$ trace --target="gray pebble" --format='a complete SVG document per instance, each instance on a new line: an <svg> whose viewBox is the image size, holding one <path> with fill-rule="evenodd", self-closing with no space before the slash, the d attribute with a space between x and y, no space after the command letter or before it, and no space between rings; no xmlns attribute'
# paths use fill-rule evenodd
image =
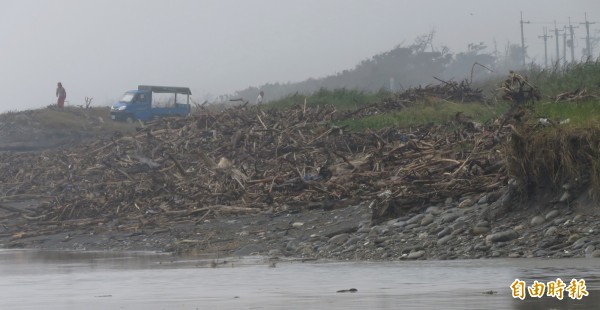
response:
<svg viewBox="0 0 600 310"><path fill-rule="evenodd" d="M515 231L511 229L508 230L504 231L503 231L488 235L486 238L486 241L489 242L493 243L498 242L502 242L509 241L515 239L519 237L519 234Z"/></svg>
<svg viewBox="0 0 600 310"><path fill-rule="evenodd" d="M442 238L447 235L449 235L452 231L452 229L448 227L445 228L437 234L438 239L439 238Z"/></svg>
<svg viewBox="0 0 600 310"><path fill-rule="evenodd" d="M451 223L457 219L458 217L459 219L459 214L455 213L448 213L450 214L443 215L441 218L441 223Z"/></svg>
<svg viewBox="0 0 600 310"><path fill-rule="evenodd" d="M552 236L557 234L558 232L558 228L556 226L552 226L548 228L544 234L546 236Z"/></svg>
<svg viewBox="0 0 600 310"><path fill-rule="evenodd" d="M592 254L596 249L597 248L593 245L588 245L585 249L585 253L588 254Z"/></svg>
<svg viewBox="0 0 600 310"><path fill-rule="evenodd" d="M426 226L434 222L434 216L430 214L427 214L421 221L421 226Z"/></svg>
<svg viewBox="0 0 600 310"><path fill-rule="evenodd" d="M425 251L421 250L419 251L414 251L409 254L407 258L410 259L417 259L423 257L425 255Z"/></svg>
<svg viewBox="0 0 600 310"><path fill-rule="evenodd" d="M552 210L545 215L545 219L548 220L552 219L558 216L559 215L559 211L557 210Z"/></svg>
<svg viewBox="0 0 600 310"><path fill-rule="evenodd" d="M419 214L414 216L407 221L407 224L413 224L421 222L421 220L426 216L423 214Z"/></svg>
<svg viewBox="0 0 600 310"><path fill-rule="evenodd" d="M543 224L545 222L545 218L543 216L539 215L534 217L533 217L530 222L530 225L533 226L537 226Z"/></svg>
<svg viewBox="0 0 600 310"><path fill-rule="evenodd" d="M437 244L438 246L443 245L445 244L453 238L453 236L452 235L448 235L441 238L437 241Z"/></svg>
<svg viewBox="0 0 600 310"><path fill-rule="evenodd" d="M490 230L490 228L485 226L475 226L472 230L472 234L477 236L478 235L482 235L488 233Z"/></svg>

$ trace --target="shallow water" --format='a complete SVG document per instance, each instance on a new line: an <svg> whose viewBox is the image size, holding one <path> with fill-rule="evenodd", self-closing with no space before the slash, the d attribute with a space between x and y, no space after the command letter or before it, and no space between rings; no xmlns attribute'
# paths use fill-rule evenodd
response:
<svg viewBox="0 0 600 310"><path fill-rule="evenodd" d="M321 263L292 261L278 262L274 269L267 259L258 257L218 260L217 266L211 266L212 260L195 257L183 258L147 253L61 252L18 250L0 250L0 309L598 309L600 305L600 259L539 260L509 259L450 261L407 261L387 263ZM516 299L511 296L510 285L517 277L529 286L535 280L542 282L554 281L558 276L567 283L572 279L585 279L588 295L579 300L568 297L566 291L563 300L552 297ZM356 288L357 293L337 293L337 290Z"/></svg>

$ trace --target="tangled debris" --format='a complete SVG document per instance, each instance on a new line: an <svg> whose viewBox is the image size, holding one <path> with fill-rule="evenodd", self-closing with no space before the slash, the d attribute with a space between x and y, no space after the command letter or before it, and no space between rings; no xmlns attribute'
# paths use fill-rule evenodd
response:
<svg viewBox="0 0 600 310"><path fill-rule="evenodd" d="M83 225L117 217L137 220L136 225L144 225L156 222L174 221L179 217L196 217L199 221L208 216L231 213L290 212L315 208L332 209L370 201L375 219L414 208L422 208L446 199L493 192L505 184L507 179L498 146L506 130L493 125L477 128L456 121L453 126L430 126L411 130L390 127L378 131L352 132L330 124L336 113L334 107L312 108L298 106L285 111L264 111L254 107L239 106L215 113L204 110L187 118L165 118L147 124L133 135L116 135L81 146L35 153L0 153L0 194L4 200L31 198L45 199L46 205L34 214L27 214L30 218L51 223Z"/></svg>
<svg viewBox="0 0 600 310"><path fill-rule="evenodd" d="M501 88L504 92L502 99L515 103L516 105L520 105L530 103L534 103L536 99L538 102L541 98L541 94L538 87L530 83L527 78L511 70L509 77L502 83Z"/></svg>
<svg viewBox="0 0 600 310"><path fill-rule="evenodd" d="M597 95L590 92L584 87L581 87L571 91L557 94L557 95L552 98L556 102L574 102L586 100L593 98L597 98Z"/></svg>
<svg viewBox="0 0 600 310"><path fill-rule="evenodd" d="M491 123L479 124L460 112L444 126L423 126L415 129L389 128L360 132L349 131L330 120L344 120L344 114L331 107L296 106L285 111L265 110L243 104L220 112L203 110L185 119L162 119L144 125L134 133L118 134L74 147L35 153L0 153L0 242L9 247L42 247L77 249L156 249L176 253L224 253L237 256L264 253L272 257L286 255L311 258L364 259L438 259L500 257L568 257L590 255L587 244L595 244L593 230L598 224L598 218L572 214L579 188L588 183L598 189L598 157L592 146L599 145L597 130L550 130L562 124L545 119L527 119L527 105L516 105L503 118ZM537 207L509 214L515 194L529 194L530 186L551 190L541 204L549 203L554 207L544 216ZM553 230L577 232L573 235L548 233ZM569 208L556 208L556 203L567 204Z"/></svg>
<svg viewBox="0 0 600 310"><path fill-rule="evenodd" d="M481 89L475 88L466 80L460 82L452 81L446 81L436 78L441 84L421 86L409 89L403 92L393 94L379 103L369 105L351 112L339 113L336 115L336 119L347 119L353 117L362 117L370 115L403 109L414 106L418 103L432 99L459 102L473 102L482 103L486 102L485 98Z"/></svg>

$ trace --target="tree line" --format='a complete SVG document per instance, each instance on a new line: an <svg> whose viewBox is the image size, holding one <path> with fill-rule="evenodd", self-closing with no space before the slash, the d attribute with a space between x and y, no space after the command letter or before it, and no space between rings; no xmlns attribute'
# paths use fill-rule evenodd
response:
<svg viewBox="0 0 600 310"><path fill-rule="evenodd" d="M452 54L447 47L434 48L432 44L433 32L428 35L418 37L413 44L406 46L399 45L389 51L378 54L362 61L353 68L320 79L310 78L302 82L284 83L271 83L256 87L250 87L240 90L229 96L221 97L222 99L242 98L251 102L257 97L260 90L264 91L266 101L279 99L296 93L309 95L321 89L349 89L370 92L376 92L381 90L398 91L417 86L438 83L437 79L451 80L478 79L487 78L496 73L500 75L506 75L509 70L521 67L520 61L523 51L519 45L509 45L503 53L486 51L487 47L484 43L474 44L469 44L467 51Z"/></svg>

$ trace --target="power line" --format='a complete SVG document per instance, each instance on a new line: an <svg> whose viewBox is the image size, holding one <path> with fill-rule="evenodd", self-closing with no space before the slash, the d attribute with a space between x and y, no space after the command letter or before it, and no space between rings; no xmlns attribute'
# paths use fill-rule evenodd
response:
<svg viewBox="0 0 600 310"><path fill-rule="evenodd" d="M574 27L571 23L570 16L569 19L569 25L568 27L570 31L570 44L571 58L571 62L573 62L575 61L574 56L574 34L574 28L580 28L578 27ZM565 57L566 59L566 54Z"/></svg>
<svg viewBox="0 0 600 310"><path fill-rule="evenodd" d="M590 38L589 29L589 25L591 24L595 24L595 22L589 22L587 19L587 13L585 13L585 22L579 24L584 24L586 28L586 48L587 58L590 59L591 59L592 55Z"/></svg>
<svg viewBox="0 0 600 310"><path fill-rule="evenodd" d="M521 12L520 26L521 28L521 44L523 51L522 60L524 66L527 55L525 48L524 24L542 25L553 24L555 28L549 32L553 32L556 39L556 62L561 63L560 46L560 37L559 33L562 32L563 41L562 62L566 65L568 61L567 50L569 47L571 56L570 61L575 63L575 46L579 38L575 37L575 29L581 27L573 25L570 16L568 19L568 23L564 24L555 22L525 21L523 19L523 12ZM596 24L596 22L587 20L587 12L585 15L585 22L578 23L586 26L586 34L583 38L586 42L586 46L582 56L589 59L594 56L593 51L592 40L598 39L590 35L590 25ZM548 35L548 29L543 26L543 35L537 37L544 40L544 50L545 64L547 67L547 40L553 36Z"/></svg>
<svg viewBox="0 0 600 310"><path fill-rule="evenodd" d="M552 38L552 36L547 35L547 29L545 26L543 29L543 34L542 36L538 36L538 38L543 38L544 42L544 57L545 65L546 69L548 67L547 56L547 40L548 38Z"/></svg>
<svg viewBox="0 0 600 310"><path fill-rule="evenodd" d="M566 50L567 44L567 28L565 25L563 28L563 65L566 66L567 64L567 54Z"/></svg>
<svg viewBox="0 0 600 310"><path fill-rule="evenodd" d="M524 69L526 65L526 52L525 48L524 35L523 24L527 23L528 25L530 22L531 21L524 22L523 19L523 15L521 10L520 28L521 32L522 54L522 65Z"/></svg>
<svg viewBox="0 0 600 310"><path fill-rule="evenodd" d="M556 63L558 64L560 59L559 46L559 32L564 31L559 29L558 28L555 23L555 30L554 28L555 33L556 43Z"/></svg>

